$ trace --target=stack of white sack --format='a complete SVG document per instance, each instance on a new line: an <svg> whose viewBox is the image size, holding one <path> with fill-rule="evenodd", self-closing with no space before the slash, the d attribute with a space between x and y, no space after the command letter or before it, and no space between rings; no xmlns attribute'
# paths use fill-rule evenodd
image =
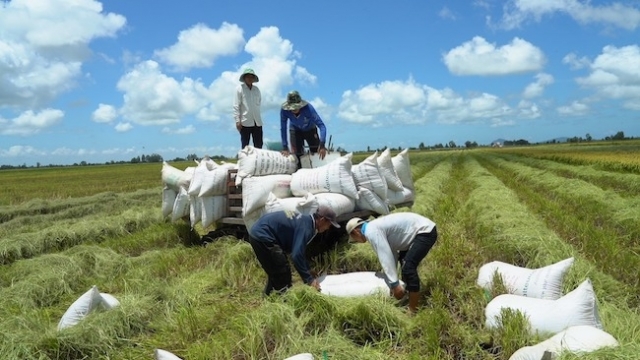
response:
<svg viewBox="0 0 640 360"><path fill-rule="evenodd" d="M498 261L494 261L483 265L478 272L477 284L488 293L491 291L494 285L494 277L499 277L509 294L551 300L559 299L563 294L563 284L565 275L572 265L574 261L572 257L538 269L532 269L521 267Z"/></svg>
<svg viewBox="0 0 640 360"><path fill-rule="evenodd" d="M415 192L413 188L413 182L407 148L392 158L388 147L380 155L377 160L382 175L385 179L387 183L387 201L390 206L408 202L412 202L415 198ZM402 173L402 178L398 175Z"/></svg>
<svg viewBox="0 0 640 360"><path fill-rule="evenodd" d="M591 282L588 278L575 289L556 300L541 299L509 294L499 295L489 302L485 309L486 327L492 329L502 326L502 310L507 309L520 312L527 318L531 331L543 334L548 333L555 334L571 326L586 325L602 329L598 310L596 296Z"/></svg>
<svg viewBox="0 0 640 360"><path fill-rule="evenodd" d="M385 178L381 172L378 163L378 153L377 151L358 164L352 166L352 172L355 184L358 191L358 198L356 202L356 209L361 210L370 210L380 214L388 214L390 211L387 199L387 183Z"/></svg>
<svg viewBox="0 0 640 360"><path fill-rule="evenodd" d="M591 352L608 347L616 347L619 345L617 341L613 336L602 330L592 326L584 325L572 326L535 345L521 348L512 355L508 360L541 360L546 352L550 352L552 356L558 357L561 353L570 353L578 355Z"/></svg>
<svg viewBox="0 0 640 360"><path fill-rule="evenodd" d="M175 222L188 216L192 227L201 222L204 228L208 227L214 222L223 217L226 212L226 201L228 170L237 168L237 164L225 163L218 164L207 156L200 161L195 161L196 167L187 167L183 172L163 161L162 178L164 185L162 207L163 217L171 216L171 221Z"/></svg>

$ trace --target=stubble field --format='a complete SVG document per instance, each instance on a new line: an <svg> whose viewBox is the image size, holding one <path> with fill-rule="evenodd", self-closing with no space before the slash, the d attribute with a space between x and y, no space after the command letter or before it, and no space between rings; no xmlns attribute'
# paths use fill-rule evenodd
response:
<svg viewBox="0 0 640 360"><path fill-rule="evenodd" d="M188 223L173 223L161 217L161 164L118 165L0 171L0 180L5 188L0 199L0 359L153 359L153 349L163 348L185 359L282 359L308 351L318 359L506 359L519 348L539 342L546 337L529 333L520 316L506 318L500 330L485 329L484 309L491 296L500 294L499 286L489 296L475 284L480 266L495 259L528 268L542 267L573 256L576 260L563 281L566 294L588 278L592 281L598 300L598 309L605 330L616 338L621 346L585 355L580 359L635 359L640 351L640 142L626 141L615 144L607 143L409 153L417 195L413 207L394 210L415 212L433 219L438 225L439 241L420 266L423 308L413 317L406 315L405 304L384 296L350 299L332 298L313 291L294 274L295 287L283 296L263 299L261 293L266 278L248 243L227 236L203 248L196 243L205 229L190 230ZM313 267L334 273L380 269L378 260L368 244L349 245L342 243L325 257L314 260ZM93 312L79 324L58 333L56 325L69 305L94 285L120 300L119 308ZM194 163L171 163L181 170ZM367 155L357 155L354 164ZM562 359L579 358L566 354Z"/></svg>

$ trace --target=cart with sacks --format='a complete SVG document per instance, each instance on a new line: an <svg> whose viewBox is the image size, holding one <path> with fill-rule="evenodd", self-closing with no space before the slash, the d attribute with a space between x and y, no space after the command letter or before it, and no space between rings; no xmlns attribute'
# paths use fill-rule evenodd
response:
<svg viewBox="0 0 640 360"><path fill-rule="evenodd" d="M359 163L353 164L353 153L342 154L330 151L323 160L316 154L305 154L300 158L300 170L294 155L285 156L279 151L260 149L249 146L239 151L237 163L218 163L207 157L195 162L194 166L181 170L164 162L162 171L163 191L162 207L163 217L175 222L187 220L193 229L200 223L206 234L201 237L204 244L212 242L219 237L231 235L239 239L247 239L249 229L263 214L281 210L297 211L304 214L311 214L323 205L332 208L338 216L338 221L342 226L353 217L369 218L387 214L395 208L412 207L415 195L408 150L404 150L393 157L388 149L371 154ZM332 246L345 234L343 227L322 234L326 241L312 241L325 248Z"/></svg>

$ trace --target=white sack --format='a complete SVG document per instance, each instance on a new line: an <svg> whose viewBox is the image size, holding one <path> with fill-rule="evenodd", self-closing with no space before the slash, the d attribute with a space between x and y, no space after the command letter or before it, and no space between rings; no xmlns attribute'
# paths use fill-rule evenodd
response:
<svg viewBox="0 0 640 360"><path fill-rule="evenodd" d="M100 294L102 301L102 305L107 309L112 309L117 307L120 306L120 302L113 295L106 293L100 293Z"/></svg>
<svg viewBox="0 0 640 360"><path fill-rule="evenodd" d="M190 224L192 229L201 221L202 217L202 212L201 214L202 206L202 202L200 197L194 196L189 196L189 204Z"/></svg>
<svg viewBox="0 0 640 360"><path fill-rule="evenodd" d="M304 353L283 359L286 360L314 360L314 358L312 354L310 353Z"/></svg>
<svg viewBox="0 0 640 360"><path fill-rule="evenodd" d="M167 185L163 186L162 201L162 213L163 219L171 215L177 194L177 191L173 188Z"/></svg>
<svg viewBox="0 0 640 360"><path fill-rule="evenodd" d="M183 175L184 171L176 168L170 165L165 161L163 163L161 173L162 182L177 191L180 186L179 183Z"/></svg>
<svg viewBox="0 0 640 360"><path fill-rule="evenodd" d="M225 216L227 212L227 195L217 195L215 196L209 196L201 197L201 203L202 207L201 211L202 217L202 227L205 229L215 222L219 220Z"/></svg>
<svg viewBox="0 0 640 360"><path fill-rule="evenodd" d="M168 351L160 349L156 349L154 352L155 358L155 360L182 360L182 359Z"/></svg>
<svg viewBox="0 0 640 360"><path fill-rule="evenodd" d="M293 174L297 169L297 161L295 155L284 156L278 151L267 150L254 148L253 146L247 146L238 153L238 170L236 180L236 186L240 185L244 178L252 176L260 176L278 174Z"/></svg>
<svg viewBox="0 0 640 360"><path fill-rule="evenodd" d="M572 257L550 265L536 269L532 269L521 267L498 261L494 261L483 265L479 270L477 284L482 288L488 291L492 290L494 273L498 272L509 294L519 295L528 297L552 300L562 297L563 293L563 283L565 275L572 265L574 261Z"/></svg>
<svg viewBox="0 0 640 360"><path fill-rule="evenodd" d="M509 294L500 295L493 299L485 308L486 326L490 328L498 328L501 323L501 309L506 308L519 311L527 317L532 331L542 333L557 333L571 326L586 325L602 328L602 326L598 312L597 301L591 282L588 278L575 289L557 300L551 300L539 299Z"/></svg>
<svg viewBox="0 0 640 360"><path fill-rule="evenodd" d="M356 199L357 197L357 189L351 171L351 162L352 154L350 153L337 159L330 163L321 167L314 169L300 169L292 175L291 182L291 190L294 196L303 196L309 193L315 194L326 193L332 193L341 194Z"/></svg>
<svg viewBox="0 0 640 360"><path fill-rule="evenodd" d="M315 168L320 167L329 163L337 159L341 156L339 152L333 152L331 153L327 152L324 159L320 159L319 154L305 154L300 157L301 168Z"/></svg>
<svg viewBox="0 0 640 360"><path fill-rule="evenodd" d="M508 360L540 360L546 351L550 352L557 357L562 352L567 352L576 354L592 352L605 347L616 347L619 345L615 338L606 332L597 328L590 326L583 325L581 326L572 326L558 333L550 338L535 345L521 348L512 355Z"/></svg>
<svg viewBox="0 0 640 360"><path fill-rule="evenodd" d="M401 181L402 185L406 188L413 190L416 188L414 188L413 175L411 169L408 151L408 149L405 149L399 153L391 159L394 168L398 177Z"/></svg>
<svg viewBox="0 0 640 360"><path fill-rule="evenodd" d="M381 293L390 296L391 292L387 283L386 276L382 273L370 271L365 271L361 272L356 272L332 275L322 275L317 279L321 288L321 293L333 296L342 297L354 297L371 295Z"/></svg>
<svg viewBox="0 0 640 360"><path fill-rule="evenodd" d="M175 222L185 217L190 215L190 201L189 196L186 189L181 186L176 198L172 211L172 221Z"/></svg>
<svg viewBox="0 0 640 360"><path fill-rule="evenodd" d="M377 196L385 202L387 199L387 183L378 166L378 151L368 157L357 165L353 165L351 169L357 189L365 188L374 192Z"/></svg>
<svg viewBox="0 0 640 360"><path fill-rule="evenodd" d="M363 187L358 190L358 200L356 200L356 208L362 210L370 210L375 212L381 215L389 214L390 210L389 209L388 204L372 191L368 189Z"/></svg>
<svg viewBox="0 0 640 360"><path fill-rule="evenodd" d="M202 197L209 196L222 195L228 192L227 184L228 180L228 171L229 169L223 166L220 166L212 170L205 172L202 181L201 187L198 196Z"/></svg>
<svg viewBox="0 0 640 360"><path fill-rule="evenodd" d="M355 199L349 197L342 194L334 193L319 193L315 195L319 206L325 206L331 208L335 212L337 216L347 213L353 212L355 209Z"/></svg>
<svg viewBox="0 0 640 360"><path fill-rule="evenodd" d="M103 300L97 287L95 285L73 302L63 315L58 324L57 331L76 325L81 321L94 309L101 304Z"/></svg>
<svg viewBox="0 0 640 360"><path fill-rule="evenodd" d="M185 189L186 190L188 190L196 168L196 167L191 166L193 167L187 167L184 171L181 177L178 181L178 186Z"/></svg>
<svg viewBox="0 0 640 360"><path fill-rule="evenodd" d="M296 211L302 214L312 214L316 212L319 205L316 197L312 194L308 194L303 197L278 198L274 194L270 194L264 207L265 213L269 213L279 211Z"/></svg>
<svg viewBox="0 0 640 360"><path fill-rule="evenodd" d="M389 148L387 148L379 155L377 160L381 173L385 179L390 190L399 191L403 191L403 185L394 168Z"/></svg>
<svg viewBox="0 0 640 360"><path fill-rule="evenodd" d="M286 174L279 174L277 175L273 175L257 176L245 178L242 182L242 193L243 203L242 214L248 214L259 208L264 207L269 196L271 194L279 198L293 197L290 186L292 175Z"/></svg>
<svg viewBox="0 0 640 360"><path fill-rule="evenodd" d="M219 166L213 161L209 158L203 158L195 169L188 189L188 194L191 196L198 196L200 192L204 177L206 173L214 169Z"/></svg>
<svg viewBox="0 0 640 360"><path fill-rule="evenodd" d="M415 199L415 192L408 188L403 188L402 191L397 191L389 189L387 192L387 201L389 205L395 205L408 202L413 202Z"/></svg>

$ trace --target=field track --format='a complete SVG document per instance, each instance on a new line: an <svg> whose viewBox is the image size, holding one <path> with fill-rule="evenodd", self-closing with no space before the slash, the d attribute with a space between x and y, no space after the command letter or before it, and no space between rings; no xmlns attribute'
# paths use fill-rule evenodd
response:
<svg viewBox="0 0 640 360"><path fill-rule="evenodd" d="M519 316L507 318L502 329L490 331L484 327L484 308L491 296L500 294L499 286L489 295L476 286L477 269L487 262L498 260L529 268L542 267L573 256L576 260L564 280L565 294L590 278L598 298L598 310L606 331L618 340L621 347L578 357L582 359L635 359L640 351L640 142L622 142L513 148L409 152L417 196L413 207L395 211L413 211L433 219L438 225L439 241L420 266L423 307L415 317L406 315L403 305L384 296L355 299L335 299L313 292L294 274L295 287L284 296L267 299L260 297L265 277L248 243L227 236L205 247L197 246L199 235L208 231L198 226L192 231L186 223L171 223L161 217L161 164L118 165L0 171L0 178L6 190L0 201L0 359L152 359L154 348L166 349L185 359L281 359L309 351L318 359L400 359L506 359L519 348L539 342L547 336L530 334ZM314 260L313 267L333 273L378 269L379 263L369 245L341 245L325 256ZM93 285L117 298L122 306L108 311L97 311L72 328L58 333L55 326L69 305ZM171 163L182 170L194 162ZM368 155L356 154L352 162L357 163Z"/></svg>

